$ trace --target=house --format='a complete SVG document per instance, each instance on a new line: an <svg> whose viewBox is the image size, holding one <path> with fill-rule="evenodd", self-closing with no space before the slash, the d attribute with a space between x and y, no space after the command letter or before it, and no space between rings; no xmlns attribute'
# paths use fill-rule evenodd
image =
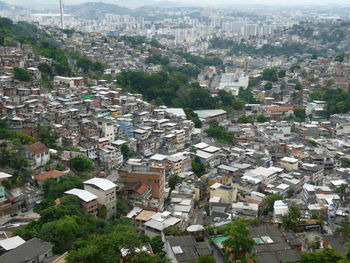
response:
<svg viewBox="0 0 350 263"><path fill-rule="evenodd" d="M49 162L50 158L49 148L44 145L44 144L40 142L39 142L34 143L29 145L25 145L23 150L26 157L29 161L31 168L33 168L34 169L45 165Z"/></svg>
<svg viewBox="0 0 350 263"><path fill-rule="evenodd" d="M0 254L2 254L8 251L12 250L25 243L25 239L24 241L20 236L15 236L13 237L12 237L0 240Z"/></svg>
<svg viewBox="0 0 350 263"><path fill-rule="evenodd" d="M216 183L210 186L210 198L217 197L221 198L222 199L224 203L226 203L230 204L236 201L237 193L237 189L235 189L231 186L224 185L219 183Z"/></svg>
<svg viewBox="0 0 350 263"><path fill-rule="evenodd" d="M147 206L147 205L151 199L152 192L149 186L146 184L142 182L132 182L130 183L126 183L122 189L121 192L123 197L133 206L137 206L142 207Z"/></svg>
<svg viewBox="0 0 350 263"><path fill-rule="evenodd" d="M40 185L38 186L42 186L43 182L48 179L51 178L55 179L58 183L59 182L61 177L65 174L67 173L63 171L53 170L48 172L38 174L34 176L35 181Z"/></svg>
<svg viewBox="0 0 350 263"><path fill-rule="evenodd" d="M116 185L107 179L101 178L95 178L97 177L93 178L83 182L84 186L84 190L88 191L93 194L97 196L97 203L101 206L106 206L107 210L107 217L108 219L112 219L115 215L116 211Z"/></svg>
<svg viewBox="0 0 350 263"><path fill-rule="evenodd" d="M171 259L171 262L178 263L194 262L198 260L201 256L205 256L212 255L211 251L205 242L197 242L192 235L188 235L184 236L166 236L165 248L166 254L167 252L167 257Z"/></svg>
<svg viewBox="0 0 350 263"><path fill-rule="evenodd" d="M177 226L182 221L179 218L172 216L170 212L166 211L165 211L161 213L159 212L153 215L148 221L143 224L143 230L146 235L152 238L153 237L161 234L164 229L171 226Z"/></svg>
<svg viewBox="0 0 350 263"><path fill-rule="evenodd" d="M43 263L53 256L52 247L53 249L53 244L50 243L37 238L32 238L21 245L8 252L7 252L0 256L0 262L5 263Z"/></svg>
<svg viewBox="0 0 350 263"><path fill-rule="evenodd" d="M280 160L279 165L283 168L284 168L289 171L296 170L298 170L298 159L297 159L290 157L284 157Z"/></svg>
<svg viewBox="0 0 350 263"><path fill-rule="evenodd" d="M80 189L74 188L65 192L63 192L67 195L71 195L75 196L79 198L82 210L86 213L97 215L98 209L97 196L93 194L88 191Z"/></svg>
<svg viewBox="0 0 350 263"><path fill-rule="evenodd" d="M138 163L136 164L129 164L123 167L119 171L120 181L128 183L133 182L142 182L152 189L152 197L157 199L161 199L164 197L165 181L165 171L164 167L160 166L151 166L143 164Z"/></svg>

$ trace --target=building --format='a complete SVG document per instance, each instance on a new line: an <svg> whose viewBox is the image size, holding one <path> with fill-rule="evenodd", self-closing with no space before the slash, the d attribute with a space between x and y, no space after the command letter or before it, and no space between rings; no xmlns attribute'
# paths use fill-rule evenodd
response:
<svg viewBox="0 0 350 263"><path fill-rule="evenodd" d="M45 165L49 162L50 158L49 148L44 145L44 144L40 142L37 142L29 145L25 145L23 150L26 157L29 160L30 166L34 169Z"/></svg>
<svg viewBox="0 0 350 263"><path fill-rule="evenodd" d="M120 169L119 172L120 180L127 183L136 182L141 182L149 186L152 191L152 197L158 199L163 199L164 195L165 183L165 168L161 166L150 166L142 164L128 164Z"/></svg>
<svg viewBox="0 0 350 263"><path fill-rule="evenodd" d="M12 250L25 243L25 239L24 241L20 236L15 236L13 237L12 237L0 240L0 254L2 254L11 250Z"/></svg>
<svg viewBox="0 0 350 263"><path fill-rule="evenodd" d="M59 182L61 177L65 174L67 173L63 171L53 170L52 171L41 173L37 175L34 176L35 181L41 186L45 180L49 179L50 178L54 179L55 181Z"/></svg>
<svg viewBox="0 0 350 263"><path fill-rule="evenodd" d="M146 207L150 201L151 200L152 192L149 186L142 182L132 182L130 183L126 183L122 189L121 191L122 193L123 199L124 197L127 201L129 203L133 206L144 207Z"/></svg>
<svg viewBox="0 0 350 263"><path fill-rule="evenodd" d="M289 171L296 170L298 170L298 159L293 158L289 157L284 157L280 160L279 165Z"/></svg>
<svg viewBox="0 0 350 263"><path fill-rule="evenodd" d="M74 188L65 192L66 195L71 195L75 196L79 198L82 210L86 213L97 215L98 209L97 196L93 194L88 191L80 189Z"/></svg>
<svg viewBox="0 0 350 263"><path fill-rule="evenodd" d="M32 238L21 245L8 252L7 252L0 256L0 262L5 263L43 263L53 256L52 247L53 249L53 244L44 241L37 238Z"/></svg>
<svg viewBox="0 0 350 263"><path fill-rule="evenodd" d="M210 198L217 197L221 198L221 200L225 203L231 204L232 203L236 201L237 193L237 189L235 189L231 186L223 185L219 183L216 183L210 186Z"/></svg>
<svg viewBox="0 0 350 263"><path fill-rule="evenodd" d="M167 236L165 244L165 250L167 254L167 257L171 259L171 262L175 263L179 263L194 262L200 259L201 256L209 256L213 254L205 242L197 242L191 234L186 236Z"/></svg>
<svg viewBox="0 0 350 263"><path fill-rule="evenodd" d="M107 210L107 219L111 219L115 216L116 212L116 185L107 179L99 178L93 178L83 182L84 185L84 189L97 196L97 203L101 206L106 206Z"/></svg>

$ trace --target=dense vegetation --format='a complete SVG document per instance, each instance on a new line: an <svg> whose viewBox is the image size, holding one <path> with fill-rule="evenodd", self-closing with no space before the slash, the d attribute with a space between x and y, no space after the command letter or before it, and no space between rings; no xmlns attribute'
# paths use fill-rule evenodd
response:
<svg viewBox="0 0 350 263"><path fill-rule="evenodd" d="M233 40L224 39L220 38L213 38L210 43L210 48L216 49L220 48L221 49L225 49L229 50L228 54L231 55L245 54L252 55L259 55L263 56L270 55L280 56L282 55L287 56L291 56L299 54L303 54L308 53L312 54L316 54L321 57L323 50L317 50L308 48L306 44L302 44L297 42L282 43L284 44L276 46L278 45L265 44L261 47L256 47L245 43L245 41L237 42Z"/></svg>
<svg viewBox="0 0 350 263"><path fill-rule="evenodd" d="M26 82L32 81L30 80L32 79L30 74L24 69L18 67L14 67L14 79L15 79Z"/></svg>
<svg viewBox="0 0 350 263"><path fill-rule="evenodd" d="M204 131L208 134L208 136L212 137L218 142L230 145L233 145L235 140L234 134L232 132L228 131L223 127L218 124L218 122L214 121L210 126L209 128Z"/></svg>
<svg viewBox="0 0 350 263"><path fill-rule="evenodd" d="M338 113L346 113L350 111L350 92L341 89L323 88L325 89L320 89L310 94L310 99L315 100L322 100L327 102L327 107L326 111L327 116Z"/></svg>

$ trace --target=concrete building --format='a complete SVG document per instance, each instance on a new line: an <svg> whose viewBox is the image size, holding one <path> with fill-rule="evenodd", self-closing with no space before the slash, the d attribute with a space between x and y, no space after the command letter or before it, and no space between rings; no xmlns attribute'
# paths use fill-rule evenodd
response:
<svg viewBox="0 0 350 263"><path fill-rule="evenodd" d="M107 210L107 217L108 219L112 219L115 215L116 211L116 185L107 179L99 178L93 178L83 182L85 191L88 191L96 196L97 196L97 202L101 208L102 205L106 206Z"/></svg>
<svg viewBox="0 0 350 263"><path fill-rule="evenodd" d="M86 213L97 215L98 209L97 196L93 194L88 191L80 189L74 188L65 192L66 195L72 195L78 197L80 201L82 210Z"/></svg>

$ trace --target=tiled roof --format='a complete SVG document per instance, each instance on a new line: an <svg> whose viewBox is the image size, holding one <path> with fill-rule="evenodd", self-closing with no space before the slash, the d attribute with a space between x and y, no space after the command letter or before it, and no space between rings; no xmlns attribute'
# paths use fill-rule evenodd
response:
<svg viewBox="0 0 350 263"><path fill-rule="evenodd" d="M30 145L27 145L25 146L26 150L30 152L35 155L38 154L46 152L50 151L49 150L49 148L44 145L44 144L40 142L37 142Z"/></svg>
<svg viewBox="0 0 350 263"><path fill-rule="evenodd" d="M125 191L133 191L139 193L141 195L143 195L149 188L145 183L139 182L135 182L126 184L125 185L123 189Z"/></svg>
<svg viewBox="0 0 350 263"><path fill-rule="evenodd" d="M65 172L56 170L53 170L51 171L39 174L34 177L37 181L43 181L49 178L56 178L60 177L65 174Z"/></svg>

